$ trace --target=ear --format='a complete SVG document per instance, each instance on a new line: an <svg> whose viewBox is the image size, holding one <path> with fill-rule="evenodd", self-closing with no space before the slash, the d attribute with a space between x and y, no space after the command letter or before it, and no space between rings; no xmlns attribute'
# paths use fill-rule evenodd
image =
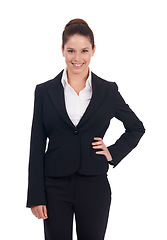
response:
<svg viewBox="0 0 167 240"><path fill-rule="evenodd" d="M94 56L96 48L95 44L94 47L92 50L92 56Z"/></svg>
<svg viewBox="0 0 167 240"><path fill-rule="evenodd" d="M63 57L64 55L64 50L62 45L61 48Z"/></svg>

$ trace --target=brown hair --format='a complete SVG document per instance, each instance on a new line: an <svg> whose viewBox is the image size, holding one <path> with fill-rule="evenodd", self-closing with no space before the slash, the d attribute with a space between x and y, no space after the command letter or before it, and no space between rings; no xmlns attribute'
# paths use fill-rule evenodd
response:
<svg viewBox="0 0 167 240"><path fill-rule="evenodd" d="M63 50L66 43L69 39L69 37L75 34L83 35L84 36L88 37L92 46L92 49L94 49L94 36L92 31L88 25L84 20L77 18L78 19L74 19L67 23L64 29L62 36L62 46Z"/></svg>

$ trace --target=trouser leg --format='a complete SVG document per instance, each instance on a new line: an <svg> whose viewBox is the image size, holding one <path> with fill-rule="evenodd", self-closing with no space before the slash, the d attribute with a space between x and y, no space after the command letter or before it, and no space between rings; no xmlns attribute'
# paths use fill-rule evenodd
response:
<svg viewBox="0 0 167 240"><path fill-rule="evenodd" d="M76 228L77 232L78 240L103 240L105 235L108 219L111 200L111 191L109 183L106 175L99 175L101 176L89 177L78 177L77 185L76 190L76 195L74 207L76 222Z"/></svg>
<svg viewBox="0 0 167 240"><path fill-rule="evenodd" d="M46 195L47 199L47 203L48 219L44 220L44 226L45 240L72 240L72 236L73 216L73 208L70 200L68 194L68 183L67 178L46 178L45 181Z"/></svg>

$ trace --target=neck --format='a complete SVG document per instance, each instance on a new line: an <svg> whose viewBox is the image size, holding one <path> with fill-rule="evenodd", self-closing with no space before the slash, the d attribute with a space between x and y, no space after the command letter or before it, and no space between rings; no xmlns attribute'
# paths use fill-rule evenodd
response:
<svg viewBox="0 0 167 240"><path fill-rule="evenodd" d="M87 79L89 75L89 69L88 69L85 71L79 74L76 74L72 72L67 69L67 75L68 83L72 85L85 85Z"/></svg>

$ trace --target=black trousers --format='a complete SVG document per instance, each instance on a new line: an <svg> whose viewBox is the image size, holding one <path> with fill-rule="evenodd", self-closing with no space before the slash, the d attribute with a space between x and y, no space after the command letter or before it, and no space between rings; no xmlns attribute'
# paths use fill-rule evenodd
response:
<svg viewBox="0 0 167 240"><path fill-rule="evenodd" d="M44 220L44 224L45 240L72 240L73 217L75 214L76 229L78 240L103 240L105 235L107 225L110 206L111 200L111 190L109 182L106 174L95 176L87 176L76 173L70 176L64 177L45 177L45 183L48 215L48 219Z"/></svg>

